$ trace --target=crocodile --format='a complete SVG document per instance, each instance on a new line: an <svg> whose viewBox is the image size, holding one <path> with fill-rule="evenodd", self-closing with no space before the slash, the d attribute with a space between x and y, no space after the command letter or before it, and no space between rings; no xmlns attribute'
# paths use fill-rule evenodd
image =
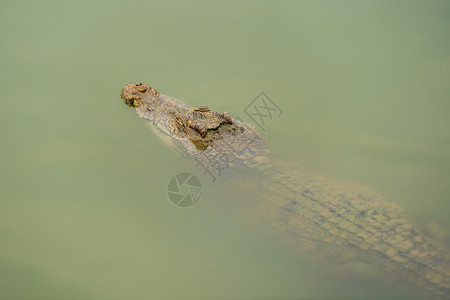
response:
<svg viewBox="0 0 450 300"><path fill-rule="evenodd" d="M355 184L338 182L321 176L311 175L302 171L276 164L272 158L267 142L252 125L230 117L226 112L221 113L213 111L208 106L192 107L178 99L163 95L145 83L132 83L124 86L120 96L128 106L133 107L142 120L162 139L203 168L207 172L226 169L227 176L240 179L259 178L255 183L265 204L256 210L256 214L265 216L274 228L300 248L307 249L312 252L352 259L356 257L364 257L376 264L399 275L407 281L431 294L430 298L443 299L450 299L450 252L443 243L423 233L421 229L399 206L386 200L380 195L369 188ZM235 180L237 184L244 180Z"/></svg>

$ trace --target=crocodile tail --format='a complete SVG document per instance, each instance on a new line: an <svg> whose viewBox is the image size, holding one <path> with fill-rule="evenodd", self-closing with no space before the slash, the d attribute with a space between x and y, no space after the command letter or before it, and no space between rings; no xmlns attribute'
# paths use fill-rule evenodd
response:
<svg viewBox="0 0 450 300"><path fill-rule="evenodd" d="M310 250L314 253L328 251L336 257L346 257L350 259L357 256L364 256L388 270L390 274L400 274L405 279L430 291L438 297L450 298L450 258L449 251L433 240L422 234L418 226L396 205L384 200L382 196L366 187L354 184L337 182L321 176L315 176L297 171L292 171L292 167L266 171L263 180L259 181L261 196L264 200L264 215L269 217L273 227L301 249Z"/></svg>

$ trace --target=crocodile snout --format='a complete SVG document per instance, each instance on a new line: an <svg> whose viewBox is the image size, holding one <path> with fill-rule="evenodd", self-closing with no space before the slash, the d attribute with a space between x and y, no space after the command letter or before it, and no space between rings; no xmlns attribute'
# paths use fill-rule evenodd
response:
<svg viewBox="0 0 450 300"><path fill-rule="evenodd" d="M159 95L157 91L155 89L144 83L131 83L124 86L121 93L121 97L127 105L132 107L136 107L140 105L140 101L142 98L144 94L148 93L152 96L154 96Z"/></svg>

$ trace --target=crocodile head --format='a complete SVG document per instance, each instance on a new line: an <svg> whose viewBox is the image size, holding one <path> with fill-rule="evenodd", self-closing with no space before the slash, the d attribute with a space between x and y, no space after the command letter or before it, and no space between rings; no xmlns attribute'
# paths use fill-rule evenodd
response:
<svg viewBox="0 0 450 300"><path fill-rule="evenodd" d="M173 139L186 139L192 143L197 150L204 150L213 144L213 140L221 138L225 134L230 134L235 135L237 131L245 131L244 127L236 124L227 112L220 113L210 110L208 106L203 106L195 108L187 105L180 100L159 94L155 89L144 83L132 83L124 86L121 93L121 97L127 105L135 108L140 116L145 120L150 122L159 132Z"/></svg>
<svg viewBox="0 0 450 300"><path fill-rule="evenodd" d="M182 153L202 164L206 168L213 169L218 163L218 158L226 161L227 168L232 165L256 166L266 164L269 152L265 141L253 126L240 121L232 119L228 113L212 111L208 106L192 107L178 99L160 94L155 89L144 83L132 83L124 86L121 93L121 97L128 106L133 107L144 122L166 143Z"/></svg>

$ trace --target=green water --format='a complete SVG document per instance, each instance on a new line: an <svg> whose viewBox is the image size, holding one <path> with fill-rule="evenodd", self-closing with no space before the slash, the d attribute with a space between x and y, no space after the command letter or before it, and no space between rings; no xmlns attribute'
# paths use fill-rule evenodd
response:
<svg viewBox="0 0 450 300"><path fill-rule="evenodd" d="M283 110L282 116L268 122L264 133L278 158L331 177L370 186L401 206L421 224L435 222L450 229L450 38L450 5L448 1L310 1L274 2L254 1L153 3L145 2L122 2L2 1L0 5L0 86L2 94L0 125L1 142L0 235L0 299L86 298L91 299L175 299L386 298L403 297L396 289L386 290L376 283L347 280L328 274L328 269L301 256L245 224L220 182L212 183L183 159L176 156L148 130L131 109L122 103L119 96L122 85L135 81L147 82L164 94L180 98L193 106L208 105L214 109L245 117L244 109L261 91L265 91ZM166 185L175 174L188 171L197 174L203 183L203 194L198 204L190 209L178 209L167 200Z"/></svg>

